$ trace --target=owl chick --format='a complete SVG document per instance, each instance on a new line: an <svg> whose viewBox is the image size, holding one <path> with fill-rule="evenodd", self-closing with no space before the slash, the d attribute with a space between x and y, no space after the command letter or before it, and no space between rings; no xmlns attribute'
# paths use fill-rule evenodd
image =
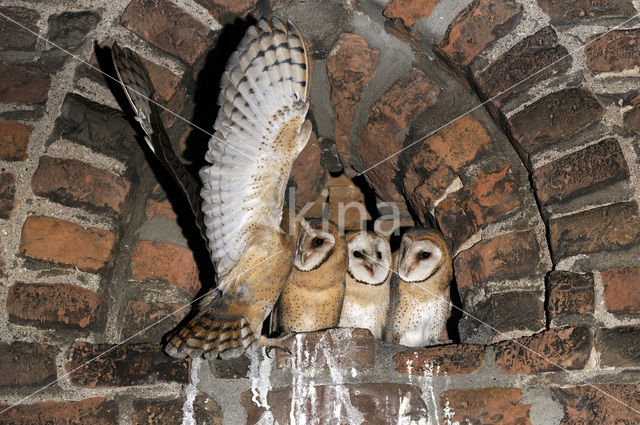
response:
<svg viewBox="0 0 640 425"><path fill-rule="evenodd" d="M427 346L434 343L443 331L451 309L449 288L453 273L451 252L441 233L437 229L411 228L403 235L400 248L394 256L398 278L391 291L391 305L388 316L385 332L386 341L413 347Z"/></svg>
<svg viewBox="0 0 640 425"><path fill-rule="evenodd" d="M391 272L391 254L388 239L370 232L363 231L348 234L346 238L348 249L348 263L345 295L339 325L341 327L355 327L369 329L376 339L381 339L389 305Z"/></svg>
<svg viewBox="0 0 640 425"><path fill-rule="evenodd" d="M343 236L333 222L317 219L302 225L295 252L293 263L294 267L287 280L277 305L277 325L283 332L307 332L331 328L338 326L344 295L344 285L347 260L347 247Z"/></svg>

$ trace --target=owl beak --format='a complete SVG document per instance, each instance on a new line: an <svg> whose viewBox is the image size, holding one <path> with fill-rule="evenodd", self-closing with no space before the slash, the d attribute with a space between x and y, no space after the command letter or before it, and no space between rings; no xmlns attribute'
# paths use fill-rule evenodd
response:
<svg viewBox="0 0 640 425"><path fill-rule="evenodd" d="M373 276L375 272L375 264L367 263L369 262L364 262L363 265L367 271L371 274L369 275Z"/></svg>
<svg viewBox="0 0 640 425"><path fill-rule="evenodd" d="M301 261L302 265L305 265L309 257L309 254L307 253L303 253L301 256Z"/></svg>

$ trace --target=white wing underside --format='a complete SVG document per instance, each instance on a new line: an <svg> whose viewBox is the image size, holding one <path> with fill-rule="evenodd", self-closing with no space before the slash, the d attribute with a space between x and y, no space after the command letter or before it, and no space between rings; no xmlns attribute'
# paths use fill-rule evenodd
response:
<svg viewBox="0 0 640 425"><path fill-rule="evenodd" d="M263 227L279 230L286 186L293 162L308 141L312 125L305 118L309 105L307 100L308 84L308 68L304 42L291 23L286 26L276 19L270 24L262 19L255 27L251 27L230 59L222 79L218 103L220 107L214 127L215 133L209 143L205 159L213 165L202 168L200 175L203 182L202 195L206 230L213 261L219 278L223 278L233 267L251 244L257 229Z"/></svg>

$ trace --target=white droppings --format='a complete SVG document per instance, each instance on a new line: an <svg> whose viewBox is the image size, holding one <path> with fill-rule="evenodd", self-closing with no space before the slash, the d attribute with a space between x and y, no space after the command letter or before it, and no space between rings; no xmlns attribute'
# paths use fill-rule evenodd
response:
<svg viewBox="0 0 640 425"><path fill-rule="evenodd" d="M262 347L262 355L256 353L250 354L249 377L251 381L252 402L257 406L270 410L267 399L269 391L273 388L270 381L270 376L273 363L273 359L266 355L266 348Z"/></svg>
<svg viewBox="0 0 640 425"><path fill-rule="evenodd" d="M455 412L451 409L450 404L448 399L446 399L445 405L443 409L443 414L445 421L445 425L459 425L461 424L457 421L451 422L455 415Z"/></svg>
<svg viewBox="0 0 640 425"><path fill-rule="evenodd" d="M197 395L197 385L199 381L198 372L202 357L192 358L191 367L190 382L185 389L186 400L185 401L182 408L183 416L182 425L197 425L194 416L194 402Z"/></svg>

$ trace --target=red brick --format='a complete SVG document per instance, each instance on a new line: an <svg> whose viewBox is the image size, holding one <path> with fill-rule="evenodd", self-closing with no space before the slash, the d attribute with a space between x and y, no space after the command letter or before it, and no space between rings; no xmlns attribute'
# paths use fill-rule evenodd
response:
<svg viewBox="0 0 640 425"><path fill-rule="evenodd" d="M399 418L408 423L418 423L428 417L428 410L422 398L422 392L417 386L406 384L384 382L386 383L372 383L333 385L317 385L300 395L300 388L282 387L268 391L267 402L275 423L284 424L294 423L290 420L292 412L295 418L319 419L316 423L349 424L358 423L356 418L360 418L362 424L383 424L400 423ZM255 425L265 422L260 420L265 411L265 407L260 407L252 400L253 394L249 391L242 394L242 402L247 412L247 425Z"/></svg>
<svg viewBox="0 0 640 425"><path fill-rule="evenodd" d="M460 344L451 344L415 350L409 350L398 353L393 357L396 366L396 370L401 373L419 376L443 376L459 374L469 374L478 371L485 357L485 347L480 345Z"/></svg>
<svg viewBox="0 0 640 425"><path fill-rule="evenodd" d="M160 344L126 344L122 345L102 344L93 344L79 340L73 345L70 360L65 364L71 383L76 386L93 388L102 387L123 387L137 385L149 385L159 383L175 382L184 383L188 382L190 361L173 359L163 354Z"/></svg>
<svg viewBox="0 0 640 425"><path fill-rule="evenodd" d="M537 0L539 7L543 9L553 22L558 22L567 23L604 17L611 18L631 17L636 12L631 0Z"/></svg>
<svg viewBox="0 0 640 425"><path fill-rule="evenodd" d="M629 267L607 270L602 272L602 281L604 288L604 300L606 309L613 313L629 314L630 313L640 313L640 267Z"/></svg>
<svg viewBox="0 0 640 425"><path fill-rule="evenodd" d="M42 216L29 216L23 225L20 247L20 254L33 259L47 261L76 267L84 271L93 272L101 271L112 263L117 240L114 234L105 230L91 227L85 228L77 224L55 218Z"/></svg>
<svg viewBox="0 0 640 425"><path fill-rule="evenodd" d="M622 425L638 423L639 415L624 404L629 406L636 411L640 410L640 385L634 384L609 384L596 384L597 389L590 385L576 387L558 388L552 390L554 399L560 402L564 410L564 416L559 425L579 425L583 424L596 425Z"/></svg>
<svg viewBox="0 0 640 425"><path fill-rule="evenodd" d="M535 233L531 230L525 230L501 235L491 239L479 242L471 248L460 253L455 260L455 272L457 283L460 288L471 287L482 287L488 281L520 278L535 272L541 257L540 247L537 241Z"/></svg>
<svg viewBox="0 0 640 425"><path fill-rule="evenodd" d="M449 196L439 203L435 210L435 217L439 228L447 239L452 243L454 250L458 248L479 230L472 215L461 201L461 194L455 194Z"/></svg>
<svg viewBox="0 0 640 425"><path fill-rule="evenodd" d="M511 3L500 0L474 0L459 13L450 24L442 42L436 47L436 51L446 58L447 62L459 66L466 67L492 42L503 35L510 29L522 10L522 5L517 3Z"/></svg>
<svg viewBox="0 0 640 425"><path fill-rule="evenodd" d="M54 158L46 156L42 156L31 182L32 189L35 194L67 206L86 208L91 211L102 212L120 213L131 185L125 178L113 174L108 171L94 167L87 163L74 159Z"/></svg>
<svg viewBox="0 0 640 425"><path fill-rule="evenodd" d="M610 138L544 165L533 172L532 177L538 198L544 206L566 200L591 192L596 189L618 181L629 180L629 171L621 149L616 139Z"/></svg>
<svg viewBox="0 0 640 425"><path fill-rule="evenodd" d="M321 151L317 137L313 131L307 144L295 160L293 164L289 180L289 185L295 185L296 189L296 205L300 208L304 206L308 203L312 203L317 199L321 192L327 179L327 174L326 170L321 163Z"/></svg>
<svg viewBox="0 0 640 425"><path fill-rule="evenodd" d="M204 6L219 23L223 26L232 23L236 19L245 17L250 11L254 9L257 0L196 0L200 5Z"/></svg>
<svg viewBox="0 0 640 425"><path fill-rule="evenodd" d="M16 121L5 120L0 118L0 160L7 161L22 161L27 159L27 148L31 132L31 128L23 124Z"/></svg>
<svg viewBox="0 0 640 425"><path fill-rule="evenodd" d="M0 75L7 77L0 79L0 103L19 104L37 104L44 103L48 98L48 94L51 83L50 78L41 67L34 65L12 65L4 63L0 63Z"/></svg>
<svg viewBox="0 0 640 425"><path fill-rule="evenodd" d="M412 27L417 20L427 17L431 15L436 5L443 0L390 0L387 4L382 14L388 18L400 18L407 27Z"/></svg>
<svg viewBox="0 0 640 425"><path fill-rule="evenodd" d="M0 29L0 50L31 50L35 48L37 37L30 32L26 30L14 23L3 18L4 23ZM40 16L38 11L22 7L9 6L0 8L0 13L7 16L32 32L39 33L38 23Z"/></svg>
<svg viewBox="0 0 640 425"><path fill-rule="evenodd" d="M180 58L188 64L193 65L206 51L210 45L209 27L200 22L168 0L132 0L127 7L121 18L123 25L128 29L157 47Z"/></svg>
<svg viewBox="0 0 640 425"><path fill-rule="evenodd" d="M190 306L186 306L174 303L157 303L141 301L133 301L128 304L126 320L123 330L122 336L129 341L134 342L160 342L162 337L177 326L190 310ZM145 329L146 330L133 338L129 339L137 333Z"/></svg>
<svg viewBox="0 0 640 425"><path fill-rule="evenodd" d="M556 319L561 316L590 314L594 312L594 278L592 273L582 274L565 271L552 271L548 277L548 313L551 319Z"/></svg>
<svg viewBox="0 0 640 425"><path fill-rule="evenodd" d="M591 353L593 339L589 329L579 327L577 328L556 328L544 331L538 334L509 341L502 342L496 345L496 365L504 372L510 374L528 374L559 371L563 369L571 370L584 369Z"/></svg>
<svg viewBox="0 0 640 425"><path fill-rule="evenodd" d="M602 251L615 251L640 242L640 219L637 202L633 201L608 205L575 214L549 220L549 236L553 259L557 261L563 258L579 254L587 254Z"/></svg>
<svg viewBox="0 0 640 425"><path fill-rule="evenodd" d="M566 138L571 138L575 133L600 121L605 111L593 94L584 88L568 88L550 94L529 105L523 110L512 116L508 121L508 127L516 148L527 161L531 155L555 145Z"/></svg>
<svg viewBox="0 0 640 425"><path fill-rule="evenodd" d="M611 367L618 368L624 368L629 367L638 368L640 365L640 344L637 343L640 339L640 325L634 325L630 326L623 326L607 329L608 328L598 329L596 336L596 350L599 354L599 365L603 368Z"/></svg>
<svg viewBox="0 0 640 425"><path fill-rule="evenodd" d="M606 73L621 73L625 71L630 71L637 74L640 66L640 28L617 30L592 36L590 43L585 46L586 66L593 74Z"/></svg>
<svg viewBox="0 0 640 425"><path fill-rule="evenodd" d="M64 425L84 423L94 425L118 425L119 410L116 402L95 397L78 401L48 401L30 404L23 404L13 407L3 414L3 424L8 425ZM8 405L0 405L0 410L4 410Z"/></svg>
<svg viewBox="0 0 640 425"><path fill-rule="evenodd" d="M25 387L39 387L52 383L56 378L56 361L57 349L52 345L23 342L17 342L9 343L0 342L0 387L12 387L15 389Z"/></svg>
<svg viewBox="0 0 640 425"><path fill-rule="evenodd" d="M15 197L16 186L15 181L15 174L8 172L4 173L0 173L0 219L7 219L11 217L15 209L18 205L18 201Z"/></svg>
<svg viewBox="0 0 640 425"><path fill-rule="evenodd" d="M184 290L193 296L197 293L201 286L197 264L192 251L185 247L171 243L163 242L139 241L135 247L131 259L131 275L134 280L141 281L162 281Z"/></svg>
<svg viewBox="0 0 640 425"><path fill-rule="evenodd" d="M486 69L475 76L475 82L483 98L487 99L499 96L491 102L499 106L504 104L508 99L532 86L535 82L548 77L562 70L569 68L572 60L566 48L558 43L555 31L552 27L548 26L541 29L534 34L525 38L489 65Z"/></svg>
<svg viewBox="0 0 640 425"><path fill-rule="evenodd" d="M339 156L347 176L352 178L356 173L351 166L350 159L349 139L352 133L352 124L356 109L361 97L364 88L372 78L378 61L379 51L374 48L370 48L365 39L358 34L341 34L336 45L327 57L327 67L331 89L331 99L335 107L337 118L334 125L334 136Z"/></svg>
<svg viewBox="0 0 640 425"><path fill-rule="evenodd" d="M138 400L133 402L134 412L132 419L132 425L173 425L182 423L183 419L183 414L182 409L185 401L184 397L177 400ZM216 425L221 425L222 421L222 411L218 404L212 399L204 394L198 394L195 399L194 404L194 415L195 423L199 424Z"/></svg>
<svg viewBox="0 0 640 425"><path fill-rule="evenodd" d="M492 424L499 425L532 425L529 416L531 405L522 403L522 390L518 388L497 388L470 389L460 390L456 389L444 391L440 398L441 417L445 417L443 411L449 411L452 415L445 416L451 423L488 425Z"/></svg>
<svg viewBox="0 0 640 425"><path fill-rule="evenodd" d="M105 306L102 296L98 293L75 285L59 284L31 284L17 283L10 288L7 298L7 310L10 322L20 324L28 324L46 328L60 326L67 328L84 329L94 329L102 324Z"/></svg>
<svg viewBox="0 0 640 425"><path fill-rule="evenodd" d="M145 209L145 214L147 218L162 217L177 221L177 215L171 202L167 198L167 194L158 183L153 189L149 198L147 201Z"/></svg>

